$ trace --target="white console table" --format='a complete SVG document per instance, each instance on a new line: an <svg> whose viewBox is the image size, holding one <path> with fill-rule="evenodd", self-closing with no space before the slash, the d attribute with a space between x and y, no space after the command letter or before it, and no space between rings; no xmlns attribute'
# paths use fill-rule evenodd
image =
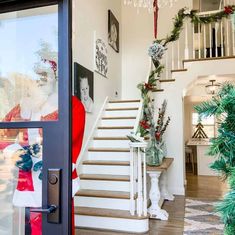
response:
<svg viewBox="0 0 235 235"><path fill-rule="evenodd" d="M170 193L168 192L167 183L167 171L171 165L174 159L172 158L165 158L162 163L161 166L155 167L153 167L147 166L147 173L150 177L151 181L151 187L149 195L151 201L151 205L148 209L148 213L150 214L150 218L164 220L168 220L169 215L167 211L161 209L161 207L165 199L166 200L172 201L174 200L174 196Z"/></svg>

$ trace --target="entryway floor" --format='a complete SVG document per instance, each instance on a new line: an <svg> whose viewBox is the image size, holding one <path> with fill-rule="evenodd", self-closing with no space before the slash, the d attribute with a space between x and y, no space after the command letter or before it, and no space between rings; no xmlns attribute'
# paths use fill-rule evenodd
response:
<svg viewBox="0 0 235 235"><path fill-rule="evenodd" d="M185 203L185 196L176 196L175 201L173 202L165 202L163 208L169 212L169 220L167 221L154 220L150 219L150 231L144 235L183 235L184 225ZM187 176L186 198L203 199L220 199L227 190L226 183L222 183L218 177L208 176L198 176L188 173ZM91 230L81 229L77 229L76 235L130 235L130 233L103 231Z"/></svg>

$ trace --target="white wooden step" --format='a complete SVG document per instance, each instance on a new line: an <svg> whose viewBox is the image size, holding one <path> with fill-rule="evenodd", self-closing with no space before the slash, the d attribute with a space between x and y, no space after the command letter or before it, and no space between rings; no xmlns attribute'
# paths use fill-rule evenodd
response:
<svg viewBox="0 0 235 235"><path fill-rule="evenodd" d="M81 196L76 196L74 199L75 206L82 207L88 207L101 208L108 209L121 210L125 210L129 211L130 209L130 200L128 199L122 199L104 198L91 197Z"/></svg>
<svg viewBox="0 0 235 235"><path fill-rule="evenodd" d="M90 146L94 148L129 148L130 141L128 139L126 140L110 140L106 139L108 140L93 140Z"/></svg>
<svg viewBox="0 0 235 235"><path fill-rule="evenodd" d="M149 229L149 221L148 217L143 217L131 216L128 211L120 210L101 209L95 208L75 207L75 226L78 228L85 228L102 229L127 232L130 232L135 234L140 233L146 233Z"/></svg>
<svg viewBox="0 0 235 235"><path fill-rule="evenodd" d="M81 179L80 182L80 187L81 189L98 190L100 189L109 191L113 190L112 191L118 190L117 189L121 191L128 192L130 191L130 182L120 181L115 181L97 180L85 180Z"/></svg>
<svg viewBox="0 0 235 235"><path fill-rule="evenodd" d="M133 126L135 125L135 121L137 120L133 119L111 119L109 120L102 120L100 126L109 126L107 127L112 126Z"/></svg>
<svg viewBox="0 0 235 235"><path fill-rule="evenodd" d="M118 103L120 102L113 103L109 103L107 104L107 108L128 108L139 107L140 105L140 101L138 102L130 102Z"/></svg>
<svg viewBox="0 0 235 235"><path fill-rule="evenodd" d="M130 134L133 130L133 128L126 128L124 129L97 129L95 135L95 136L100 137L125 137Z"/></svg>
<svg viewBox="0 0 235 235"><path fill-rule="evenodd" d="M134 116L136 117L138 112L139 111L135 109L133 110L129 109L125 110L118 110L112 109L114 110L107 109L104 113L103 117L130 117Z"/></svg>
<svg viewBox="0 0 235 235"><path fill-rule="evenodd" d="M130 152L101 152L89 151L88 154L88 160L99 160L116 161L129 161L130 159Z"/></svg>
<svg viewBox="0 0 235 235"><path fill-rule="evenodd" d="M94 165L82 165L81 169L81 173L84 174L102 174L119 175L128 175L130 171L130 167L128 166L112 166Z"/></svg>

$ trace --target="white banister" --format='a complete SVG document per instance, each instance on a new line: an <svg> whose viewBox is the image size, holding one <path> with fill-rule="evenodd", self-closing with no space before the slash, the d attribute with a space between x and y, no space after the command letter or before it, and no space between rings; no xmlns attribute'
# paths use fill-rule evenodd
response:
<svg viewBox="0 0 235 235"><path fill-rule="evenodd" d="M189 45L188 30L188 21L186 21L185 24L185 46L184 59L189 59Z"/></svg>
<svg viewBox="0 0 235 235"><path fill-rule="evenodd" d="M203 28L203 57L206 58L206 26L204 23Z"/></svg>
<svg viewBox="0 0 235 235"><path fill-rule="evenodd" d="M230 16L231 27L232 41L232 55L235 55L235 45L234 42L235 44L234 37L234 23L232 19L231 18Z"/></svg>
<svg viewBox="0 0 235 235"><path fill-rule="evenodd" d="M193 36L192 47L193 55L193 59L195 59L195 26L194 23L192 29L193 27Z"/></svg>
<svg viewBox="0 0 235 235"><path fill-rule="evenodd" d="M210 52L209 51L210 57L211 59L212 55L212 23L210 23L209 26L209 50Z"/></svg>
<svg viewBox="0 0 235 235"><path fill-rule="evenodd" d="M131 215L134 215L135 213L135 200L134 196L135 197L134 178L134 157L133 148L130 148L130 211Z"/></svg>
<svg viewBox="0 0 235 235"><path fill-rule="evenodd" d="M223 23L223 19L220 24L220 29L221 33L220 31L221 43L221 55L223 58L224 54L224 38Z"/></svg>
<svg viewBox="0 0 235 235"><path fill-rule="evenodd" d="M180 60L181 62L180 53L180 40L178 40L177 43L177 68L180 69Z"/></svg>
<svg viewBox="0 0 235 235"><path fill-rule="evenodd" d="M216 21L215 26L215 56L218 57L218 24Z"/></svg>
<svg viewBox="0 0 235 235"><path fill-rule="evenodd" d="M136 211L139 217L143 216L147 216L147 195L146 164L146 156L145 152L146 152L147 143L143 141L144 142L130 142L130 152L131 156L130 157L131 161L130 166L130 211L131 215L134 215ZM137 172L137 181L135 178L135 172ZM136 198L136 191L137 193L137 201ZM135 190L135 187L137 187L137 190Z"/></svg>
<svg viewBox="0 0 235 235"><path fill-rule="evenodd" d="M175 58L174 53L174 42L171 43L172 49L172 67L171 65L172 69L173 71L175 67L174 64L174 56Z"/></svg>
<svg viewBox="0 0 235 235"><path fill-rule="evenodd" d="M230 42L229 37L229 23L227 19L226 24L226 42L227 46L226 44L227 51L226 52L226 56L229 56L230 55L230 51L229 40Z"/></svg>
<svg viewBox="0 0 235 235"><path fill-rule="evenodd" d="M198 24L198 56L200 60L201 57L201 24Z"/></svg>

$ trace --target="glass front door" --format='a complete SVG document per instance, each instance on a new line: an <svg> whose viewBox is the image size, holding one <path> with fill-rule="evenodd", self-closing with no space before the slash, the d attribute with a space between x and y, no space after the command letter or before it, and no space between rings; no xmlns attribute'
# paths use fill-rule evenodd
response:
<svg viewBox="0 0 235 235"><path fill-rule="evenodd" d="M25 235L70 234L71 230L71 196L71 186L70 181L71 177L70 142L70 69L69 46L69 6L67 1L61 1L56 4L46 0L44 5L35 6L35 1L24 1L9 1L9 10L13 6L12 10L1 12L1 0L0 3L0 209L0 235ZM7 3L3 3L3 9L7 9Z"/></svg>

